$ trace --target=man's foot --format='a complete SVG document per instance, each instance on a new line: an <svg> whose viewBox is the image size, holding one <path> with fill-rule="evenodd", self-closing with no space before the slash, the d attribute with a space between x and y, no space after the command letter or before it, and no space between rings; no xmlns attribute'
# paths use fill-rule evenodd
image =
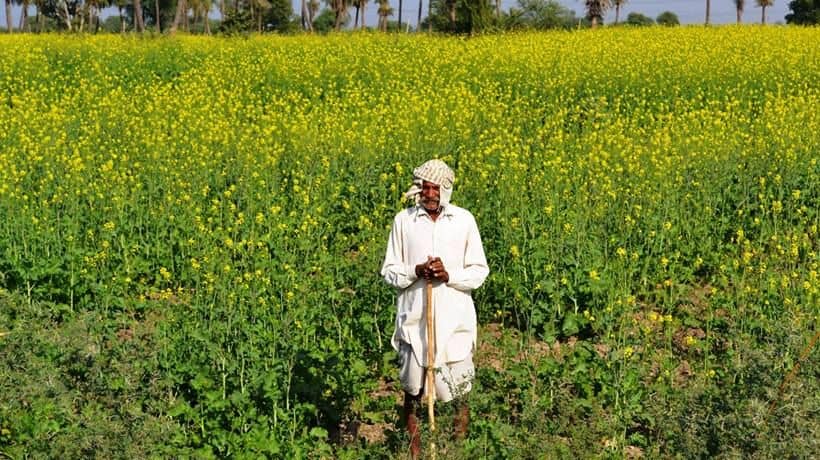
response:
<svg viewBox="0 0 820 460"><path fill-rule="evenodd" d="M410 441L409 446L410 459L415 460L420 458L421 443L419 423L416 411L420 404L420 396L413 396L405 392L403 411L403 420L406 426Z"/></svg>
<svg viewBox="0 0 820 460"><path fill-rule="evenodd" d="M454 437L457 439L463 439L467 436L469 421L469 407L465 401L457 411L454 418Z"/></svg>

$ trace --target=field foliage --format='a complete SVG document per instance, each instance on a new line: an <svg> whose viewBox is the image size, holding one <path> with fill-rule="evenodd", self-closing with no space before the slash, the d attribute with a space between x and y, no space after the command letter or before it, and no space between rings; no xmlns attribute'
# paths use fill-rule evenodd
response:
<svg viewBox="0 0 820 460"><path fill-rule="evenodd" d="M481 327L471 432L462 443L441 434L438 445L452 458L705 457L742 458L808 458L820 454L820 367L817 350L806 348L817 329L820 250L820 30L783 27L599 29L462 38L368 34L230 39L37 36L0 36L0 434L0 457L25 458L263 457L322 458L401 457L406 439L398 422L395 354L390 347L395 295L378 277L389 227L416 165L431 157L441 157L457 171L453 201L475 213L492 273L475 295ZM451 409L440 407L443 427Z"/></svg>

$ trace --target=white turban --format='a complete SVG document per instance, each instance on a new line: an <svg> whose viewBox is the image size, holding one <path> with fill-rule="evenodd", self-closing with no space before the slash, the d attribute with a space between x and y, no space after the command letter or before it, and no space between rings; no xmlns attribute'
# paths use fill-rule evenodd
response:
<svg viewBox="0 0 820 460"><path fill-rule="evenodd" d="M409 190L405 193L405 198L413 198L417 206L421 200L422 181L427 181L440 186L440 206L443 207L449 204L452 194L454 179L454 172L442 160L434 159L424 163L413 171L414 177L413 184Z"/></svg>

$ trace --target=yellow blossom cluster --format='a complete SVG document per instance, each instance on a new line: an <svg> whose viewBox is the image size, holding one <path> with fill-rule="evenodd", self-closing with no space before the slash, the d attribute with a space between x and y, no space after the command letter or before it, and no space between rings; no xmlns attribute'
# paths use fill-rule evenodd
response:
<svg viewBox="0 0 820 460"><path fill-rule="evenodd" d="M480 319L514 319L542 331L587 329L606 337L619 336L615 324L630 324L632 312L643 309L646 330L672 330L680 321L713 318L712 299L768 320L809 321L817 313L820 207L820 29L727 27L624 29L484 36L468 38L370 34L283 37L139 39L105 36L0 35L0 261L5 278L39 295L94 308L96 299L132 299L185 288L192 327L247 324L248 334L276 331L281 346L332 336L337 345L364 326L381 340L392 319L390 293L377 279L392 216L409 203L402 199L414 167L433 156L449 162L456 174L453 202L474 212L493 274L475 295ZM232 353L248 352L238 334L224 332L213 341ZM617 347L626 359L643 353L625 337ZM687 297L696 289L711 290L704 301Z"/></svg>

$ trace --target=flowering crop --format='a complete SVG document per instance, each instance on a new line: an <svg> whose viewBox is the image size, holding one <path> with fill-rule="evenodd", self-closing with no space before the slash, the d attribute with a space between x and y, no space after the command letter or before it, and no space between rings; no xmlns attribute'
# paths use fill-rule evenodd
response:
<svg viewBox="0 0 820 460"><path fill-rule="evenodd" d="M622 394L595 394L605 400L621 401L641 385L624 381L636 359L650 356L645 337L660 329L670 336L679 328L710 329L723 311L738 317L744 332L764 331L769 323L787 322L798 332L817 320L820 206L820 29L726 27L722 28L628 29L491 36L468 39L366 34L235 39L194 37L154 40L114 37L2 36L0 47L0 284L33 300L55 302L71 312L95 310L110 318L165 311L163 366L177 390L168 412L193 431L178 443L219 454L298 455L344 415L351 401L375 383L391 334L393 293L377 280L391 217L400 209L413 167L434 156L449 162L457 173L453 201L473 211L479 224L493 274L475 296L482 321L500 320L549 341L576 335L598 338L614 349L613 386ZM681 346L695 349L711 337L684 336ZM699 365L705 376L721 370L706 354ZM636 318L643 320L638 334L625 334ZM692 292L704 293L705 302L691 303Z"/></svg>

